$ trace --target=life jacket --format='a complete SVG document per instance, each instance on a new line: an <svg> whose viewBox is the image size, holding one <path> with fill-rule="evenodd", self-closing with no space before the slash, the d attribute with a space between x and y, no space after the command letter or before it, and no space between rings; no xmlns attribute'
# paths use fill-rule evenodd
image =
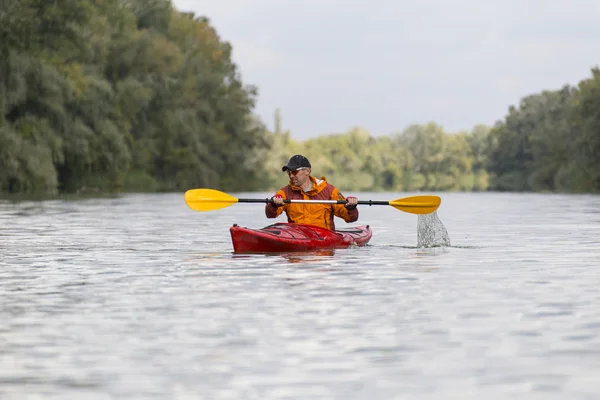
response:
<svg viewBox="0 0 600 400"><path fill-rule="evenodd" d="M268 218L276 218L284 212L286 213L288 222L293 223L311 224L333 230L335 230L334 216L341 218L348 223L358 221L359 213L357 208L351 209L347 209L344 204L300 203L285 203L283 206L277 207L269 202L265 207L265 213ZM345 200L345 198L334 185L328 184L325 177L318 179L310 175L312 183L312 188L306 192L300 187L292 185L291 182L277 191L275 195L280 195L283 199L314 200Z"/></svg>

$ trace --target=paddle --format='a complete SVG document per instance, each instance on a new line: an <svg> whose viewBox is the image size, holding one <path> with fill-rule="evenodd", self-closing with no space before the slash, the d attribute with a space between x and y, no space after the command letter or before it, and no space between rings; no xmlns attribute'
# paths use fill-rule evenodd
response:
<svg viewBox="0 0 600 400"><path fill-rule="evenodd" d="M185 192L184 198L186 203L192 210L203 212L216 210L225 208L235 203L273 203L272 199L268 198L264 199L239 199L220 191L212 189L192 189ZM390 201L358 201L358 204L367 205L388 205L405 212L416 214L429 214L437 210L441 202L440 196L424 195L403 198ZM347 200L290 200L286 199L283 203L310 203L333 204L346 204Z"/></svg>

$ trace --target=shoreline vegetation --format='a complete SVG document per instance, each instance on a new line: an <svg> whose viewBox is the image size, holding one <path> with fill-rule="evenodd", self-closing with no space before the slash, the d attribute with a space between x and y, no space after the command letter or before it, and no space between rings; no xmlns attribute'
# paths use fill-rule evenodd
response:
<svg viewBox="0 0 600 400"><path fill-rule="evenodd" d="M438 191L494 191L584 193L600 193L600 69L596 67L575 86L568 85L523 97L517 105L509 105L505 116L492 125L478 125L464 132L447 132L435 122L412 125L397 133L376 137L359 127L302 141L293 140L292 133L284 129L280 110L275 110L273 132L253 112L260 88L244 83L231 56L234 45L222 40L208 18L177 11L168 0L6 0L0 14L0 195L36 196L101 195L132 192L179 192L202 187L238 192L272 191L286 183L280 168L292 154L303 153L312 161L314 175L323 176L346 191L399 192Z"/></svg>

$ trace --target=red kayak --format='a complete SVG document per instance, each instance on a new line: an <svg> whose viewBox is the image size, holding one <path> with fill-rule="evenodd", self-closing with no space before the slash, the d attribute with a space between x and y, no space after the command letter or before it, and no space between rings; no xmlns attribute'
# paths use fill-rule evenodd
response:
<svg viewBox="0 0 600 400"><path fill-rule="evenodd" d="M326 249L339 249L349 247L353 245L362 246L368 243L372 236L372 232L369 226L357 226L350 229L332 230L308 224L282 223L276 223L260 229L251 229L234 224L230 229L233 244L234 252L290 252Z"/></svg>

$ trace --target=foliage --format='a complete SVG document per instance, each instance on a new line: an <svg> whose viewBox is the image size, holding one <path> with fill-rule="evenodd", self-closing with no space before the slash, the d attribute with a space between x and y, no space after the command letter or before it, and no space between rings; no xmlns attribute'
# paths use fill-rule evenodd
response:
<svg viewBox="0 0 600 400"><path fill-rule="evenodd" d="M274 145L267 166L275 172L269 176L270 189L278 188L287 182L287 177L281 171L281 167L291 155L299 153L306 155L312 163L312 175L318 177L325 176L328 181L344 191L398 191L443 190L450 191L487 190L487 176L481 164L484 160L487 129L483 126L477 126L472 133L446 134L441 126L432 123L424 125L411 125L398 135L375 137L363 128L353 128L346 133L322 136L299 143L289 138L289 132L272 134ZM474 170L475 160L479 163Z"/></svg>
<svg viewBox="0 0 600 400"><path fill-rule="evenodd" d="M0 192L70 192L88 190L181 190L197 186L210 186L237 190L250 182L259 189L260 153L270 149L265 127L251 115L258 89L242 84L236 65L231 60L231 46L220 38L207 19L176 11L169 0L3 0L0 12L0 140Z"/></svg>
<svg viewBox="0 0 600 400"><path fill-rule="evenodd" d="M573 192L600 192L600 166L598 155L600 151L600 72L596 67L592 72L592 77L581 81L577 87L565 86L557 91L546 91L523 98L518 108L511 106L505 120L498 123L490 133L490 142L486 165L487 169L491 176L490 188L494 190L524 191Z"/></svg>

